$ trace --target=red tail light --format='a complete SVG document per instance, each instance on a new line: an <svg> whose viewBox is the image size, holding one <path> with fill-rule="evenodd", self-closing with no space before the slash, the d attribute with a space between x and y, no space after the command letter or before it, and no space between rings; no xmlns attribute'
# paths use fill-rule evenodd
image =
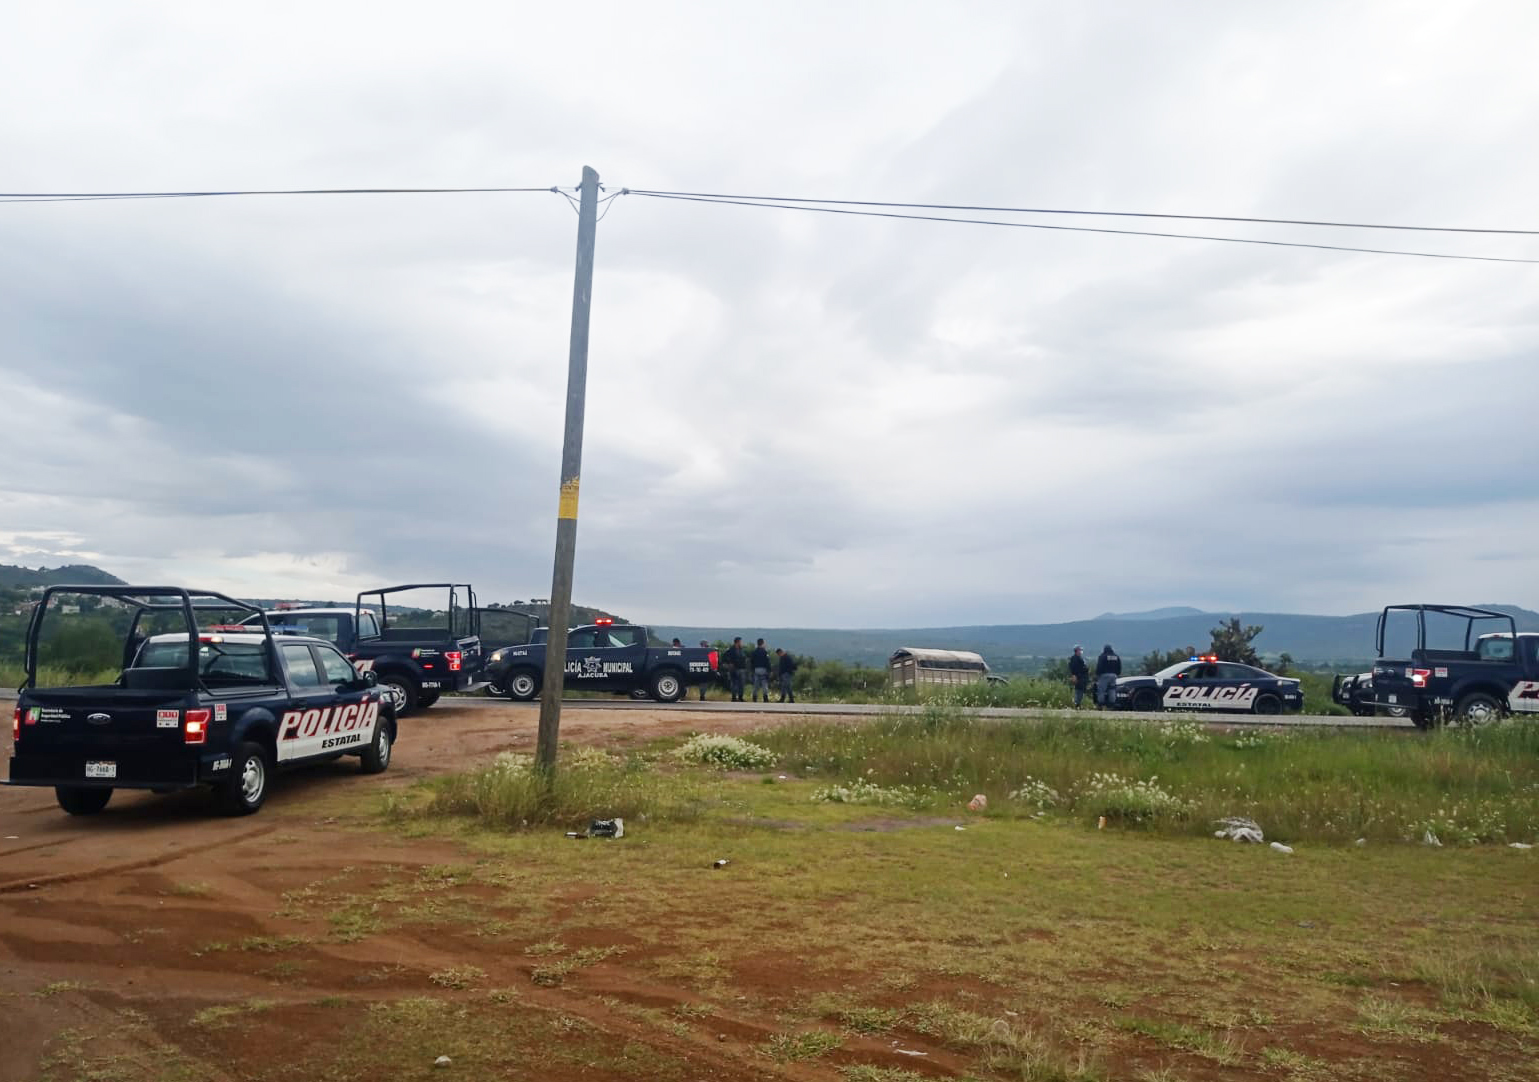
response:
<svg viewBox="0 0 1539 1082"><path fill-rule="evenodd" d="M711 671L718 671L719 655L717 650L713 649L709 651L708 657Z"/></svg>
<svg viewBox="0 0 1539 1082"><path fill-rule="evenodd" d="M22 709L18 703L14 709L13 714L13 742L19 742L22 714Z"/></svg>
<svg viewBox="0 0 1539 1082"><path fill-rule="evenodd" d="M184 743L191 745L200 745L205 743L207 738L207 729L211 716L211 711L207 709L194 709L184 711Z"/></svg>
<svg viewBox="0 0 1539 1082"><path fill-rule="evenodd" d="M462 652L458 651L449 651L444 654L447 661L449 671L460 671L462 663Z"/></svg>
<svg viewBox="0 0 1539 1082"><path fill-rule="evenodd" d="M1425 688L1433 672L1429 669L1412 669L1411 674L1413 687L1420 688Z"/></svg>

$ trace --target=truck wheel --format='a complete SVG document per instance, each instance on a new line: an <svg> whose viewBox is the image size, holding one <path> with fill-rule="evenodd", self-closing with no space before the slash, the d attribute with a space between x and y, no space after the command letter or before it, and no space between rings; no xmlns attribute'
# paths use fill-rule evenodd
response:
<svg viewBox="0 0 1539 1082"><path fill-rule="evenodd" d="M393 745L391 726L381 717L376 723L374 736L370 743L360 754L361 770L363 774L377 774L385 771L389 767Z"/></svg>
<svg viewBox="0 0 1539 1082"><path fill-rule="evenodd" d="M70 815L79 816L97 814L105 808L114 792L110 787L104 788L64 786L55 786L55 792L57 801L60 807Z"/></svg>
<svg viewBox="0 0 1539 1082"><path fill-rule="evenodd" d="M539 676L531 670L519 670L508 677L507 684L507 693L510 698L516 701L531 701L539 695L541 684Z"/></svg>
<svg viewBox="0 0 1539 1082"><path fill-rule="evenodd" d="M672 670L665 670L656 674L651 681L651 694L657 701L669 703L678 701L684 693L684 684L679 674Z"/></svg>
<svg viewBox="0 0 1539 1082"><path fill-rule="evenodd" d="M247 742L240 745L234 756L230 775L217 786L216 790L220 805L225 814L235 816L249 815L259 810L265 801L269 771L268 757L265 750L258 744Z"/></svg>
<svg viewBox="0 0 1539 1082"><path fill-rule="evenodd" d="M1496 698L1488 694L1478 692L1467 695L1459 701L1455 713L1456 721L1468 725L1481 725L1500 719L1503 709Z"/></svg>
<svg viewBox="0 0 1539 1082"><path fill-rule="evenodd" d="M1276 695L1264 694L1258 697L1253 707L1253 713L1260 715L1276 715L1281 713L1281 702Z"/></svg>
<svg viewBox="0 0 1539 1082"><path fill-rule="evenodd" d="M419 708L425 709L431 706L438 701L441 695L441 691L435 690L421 693L417 704Z"/></svg>
<svg viewBox="0 0 1539 1082"><path fill-rule="evenodd" d="M395 673L381 677L378 685L387 699L392 703L397 717L403 716L416 707L418 691L414 683L407 677Z"/></svg>
<svg viewBox="0 0 1539 1082"><path fill-rule="evenodd" d="M1157 710L1159 706L1159 697L1155 691L1146 688L1137 692L1132 701L1132 708L1137 711L1149 712Z"/></svg>

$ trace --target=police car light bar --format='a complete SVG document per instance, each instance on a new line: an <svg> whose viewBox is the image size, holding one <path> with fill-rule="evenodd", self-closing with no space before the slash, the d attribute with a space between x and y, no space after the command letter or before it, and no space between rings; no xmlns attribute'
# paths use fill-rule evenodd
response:
<svg viewBox="0 0 1539 1082"><path fill-rule="evenodd" d="M612 618L602 617L595 620L595 624L601 626L611 626L614 622Z"/></svg>

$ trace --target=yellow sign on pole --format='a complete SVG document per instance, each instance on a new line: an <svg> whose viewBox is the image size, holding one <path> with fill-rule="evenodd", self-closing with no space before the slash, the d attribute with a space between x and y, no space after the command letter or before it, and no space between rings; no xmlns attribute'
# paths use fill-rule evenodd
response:
<svg viewBox="0 0 1539 1082"><path fill-rule="evenodd" d="M565 519L576 520L578 516L579 482L578 478L573 478L561 484L558 514L558 519Z"/></svg>

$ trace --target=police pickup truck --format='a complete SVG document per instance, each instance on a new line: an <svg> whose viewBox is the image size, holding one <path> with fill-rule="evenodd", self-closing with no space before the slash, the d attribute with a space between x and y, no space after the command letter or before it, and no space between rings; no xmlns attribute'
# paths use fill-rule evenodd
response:
<svg viewBox="0 0 1539 1082"><path fill-rule="evenodd" d="M1465 606L1427 605L1388 605L1379 618L1376 644L1380 655L1372 671L1374 702L1380 708L1404 708L1419 727L1427 728L1446 720L1478 725L1509 713L1539 713L1539 632L1518 632L1513 617L1507 613Z"/></svg>
<svg viewBox="0 0 1539 1082"><path fill-rule="evenodd" d="M326 639L346 653L359 669L373 672L399 717L434 704L445 691L465 691L479 686L483 655L479 634L479 614L470 585L441 583L397 586L360 593L353 608L282 608L248 618L245 622L252 625L264 616L276 633L310 635ZM406 625L407 612L420 613L395 603L393 615L391 595L420 590L448 590L443 624L427 627Z"/></svg>
<svg viewBox="0 0 1539 1082"><path fill-rule="evenodd" d="M356 755L365 774L387 769L396 735L396 714L368 671L361 674L332 644L312 637L274 636L269 627L211 621L217 612L251 615L252 607L217 593L169 587L51 586L33 612L26 645L26 678L14 710L9 785L53 787L60 807L72 815L92 815L104 809L116 787L166 792L201 787L210 788L226 814L247 815L263 806L272 770ZM60 593L99 597L133 613L124 647L125 666L111 685L37 688L40 631L47 625L51 601Z"/></svg>
<svg viewBox="0 0 1539 1082"><path fill-rule="evenodd" d="M565 690L597 690L625 694L641 691L662 703L680 700L688 687L713 680L719 663L718 651L706 648L650 647L647 627L601 620L569 630L564 683ZM488 660L485 677L495 687L501 687L515 701L531 701L540 694L546 656L547 628L536 628L531 643L499 649Z"/></svg>

